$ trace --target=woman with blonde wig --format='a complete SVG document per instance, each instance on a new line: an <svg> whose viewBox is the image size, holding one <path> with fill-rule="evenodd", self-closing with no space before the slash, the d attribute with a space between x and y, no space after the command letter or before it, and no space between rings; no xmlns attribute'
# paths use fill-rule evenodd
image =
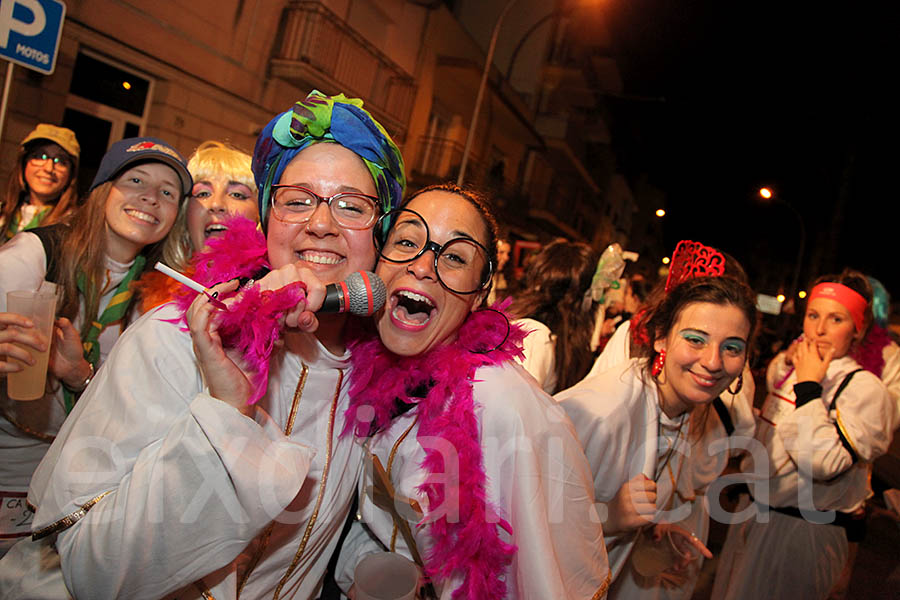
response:
<svg viewBox="0 0 900 600"><path fill-rule="evenodd" d="M200 144L188 160L188 167L194 182L190 196L180 209L171 233L166 240L162 250L162 260L169 266L180 272L192 272L191 259L195 252L205 249L208 239L222 237L227 230L227 223L233 216L241 216L256 223L260 218L256 200L257 189L251 168L251 156L242 151L219 141L207 141ZM141 296L141 313L173 299L179 283L156 270L145 274L138 283Z"/></svg>

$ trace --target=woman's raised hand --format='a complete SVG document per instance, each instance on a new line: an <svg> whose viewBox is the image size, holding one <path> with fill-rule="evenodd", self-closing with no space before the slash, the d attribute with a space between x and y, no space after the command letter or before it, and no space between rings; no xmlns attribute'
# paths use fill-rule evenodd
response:
<svg viewBox="0 0 900 600"><path fill-rule="evenodd" d="M195 355L211 395L248 414L253 410L248 404L253 392L252 374L236 351L224 348L218 331L217 308L202 294L196 297L185 315L191 335ZM267 274L256 283L261 291L276 290L296 282L302 282L306 288L306 299L299 302L284 316L284 326L307 332L314 332L318 326L318 321L313 311L321 306L325 297L325 285L310 271L291 264ZM230 292L237 290L239 284L236 279L210 288L220 298ZM226 305L235 300L224 299Z"/></svg>
<svg viewBox="0 0 900 600"><path fill-rule="evenodd" d="M50 355L48 371L57 379L61 381L71 389L77 388L84 382L91 372L87 361L83 355L83 347L79 333L68 318L60 318L55 321L54 334L54 341Z"/></svg>
<svg viewBox="0 0 900 600"><path fill-rule="evenodd" d="M21 315L5 312L0 312L0 376L4 376L8 373L21 371L22 367L16 362L10 359L15 359L28 365L35 365L35 360L28 348L40 352L46 349L49 342L38 330L34 329L34 325L31 319Z"/></svg>
<svg viewBox="0 0 900 600"><path fill-rule="evenodd" d="M218 322L214 317L217 310L204 294L199 294L188 309L185 315L192 338L193 347L198 363L211 395L233 406L245 414L249 414L253 409L248 404L252 391L250 376L241 366L242 360L234 353L226 350L218 333ZM221 295L236 290L239 284L237 279L214 286L211 290Z"/></svg>
<svg viewBox="0 0 900 600"><path fill-rule="evenodd" d="M285 315L285 326L289 328L295 328L308 333L315 331L319 325L315 313L323 304L325 297L325 286L317 276L311 271L293 264L289 264L269 273L258 282L261 290L275 290L296 282L302 282L306 288L306 302L301 302Z"/></svg>
<svg viewBox="0 0 900 600"><path fill-rule="evenodd" d="M623 484L613 499L608 503L609 515L607 521L603 524L604 532L608 535L634 530L649 523L656 512L656 483L642 474L640 474Z"/></svg>
<svg viewBox="0 0 900 600"><path fill-rule="evenodd" d="M827 369L834 355L834 347L829 345L823 356L820 356L815 340L804 340L797 344L795 355L793 359L798 382L813 381L819 383L824 379Z"/></svg>

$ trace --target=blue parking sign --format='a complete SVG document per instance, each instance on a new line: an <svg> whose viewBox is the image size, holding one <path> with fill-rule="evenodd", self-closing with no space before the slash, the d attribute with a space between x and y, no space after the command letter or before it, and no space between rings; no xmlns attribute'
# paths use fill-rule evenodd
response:
<svg viewBox="0 0 900 600"><path fill-rule="evenodd" d="M58 0L0 0L0 56L13 62L48 75L54 71L58 46L64 20L66 8L64 3Z"/></svg>

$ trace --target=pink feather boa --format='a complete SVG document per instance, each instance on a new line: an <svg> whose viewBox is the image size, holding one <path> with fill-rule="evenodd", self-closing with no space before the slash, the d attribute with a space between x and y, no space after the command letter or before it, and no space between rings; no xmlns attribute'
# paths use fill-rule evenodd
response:
<svg viewBox="0 0 900 600"><path fill-rule="evenodd" d="M277 290L262 291L255 285L219 297L222 301L234 297L227 311L216 311L218 333L225 349L234 349L242 359L245 367L252 373L251 380L254 390L248 403L253 404L265 395L267 388L270 356L282 332L282 320L285 314L306 297L303 283L296 282ZM267 256L266 240L254 221L235 215L224 222L228 229L223 236L210 239L205 250L194 254L191 261L195 269L193 279L207 287L240 277L250 277L264 269L271 269ZM198 293L182 285L175 301L181 310L182 318Z"/></svg>
<svg viewBox="0 0 900 600"><path fill-rule="evenodd" d="M891 339L887 330L874 323L863 340L864 341L851 351L851 356L865 369L871 372L880 378L885 364L883 351L885 347L891 343Z"/></svg>
<svg viewBox="0 0 900 600"><path fill-rule="evenodd" d="M447 469L455 465L444 465L443 456L437 449L427 449L422 466L428 474L419 490L427 496L431 512L442 516L424 518L419 527L428 525L435 544L424 558L426 573L433 578L447 579L455 572L464 575L463 583L453 593L453 599L495 599L506 597L506 584L502 577L515 553L515 546L502 542L497 525L512 533L511 528L488 502L479 427L472 387L478 368L502 364L522 355L522 341L526 334L520 327L510 324L509 335L500 347L486 353L477 353L469 350L496 347L507 331L506 325L493 311L476 311L470 315L459 330L457 341L419 356L401 357L390 353L377 338L359 341L350 345L353 367L350 377L350 403L343 435L354 429L357 437L366 437L387 426L395 414L398 401L415 404L418 411L418 439L440 437L455 448L459 457L458 488L446 488ZM425 398L410 397L409 390L428 390ZM359 409L365 409L359 416L375 414L373 420L356 419ZM445 501L459 510L440 510ZM509 300L497 307L502 310L508 306ZM447 520L448 513L459 518Z"/></svg>

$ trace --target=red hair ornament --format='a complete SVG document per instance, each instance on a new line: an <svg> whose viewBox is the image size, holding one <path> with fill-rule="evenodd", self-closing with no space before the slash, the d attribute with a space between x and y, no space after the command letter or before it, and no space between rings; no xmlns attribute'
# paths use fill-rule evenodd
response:
<svg viewBox="0 0 900 600"><path fill-rule="evenodd" d="M725 265L725 259L722 253L714 248L706 246L701 243L688 240L682 240L677 244L673 254L665 287L666 294L682 283L693 278L703 276L718 277L724 275ZM633 345L647 345L650 341L646 326L646 321L650 316L644 308L632 318L631 336Z"/></svg>
<svg viewBox="0 0 900 600"><path fill-rule="evenodd" d="M693 278L706 276L717 277L724 275L725 259L721 252L711 247L706 246L700 243L682 239L677 245L673 255L664 292L668 293L683 282Z"/></svg>

